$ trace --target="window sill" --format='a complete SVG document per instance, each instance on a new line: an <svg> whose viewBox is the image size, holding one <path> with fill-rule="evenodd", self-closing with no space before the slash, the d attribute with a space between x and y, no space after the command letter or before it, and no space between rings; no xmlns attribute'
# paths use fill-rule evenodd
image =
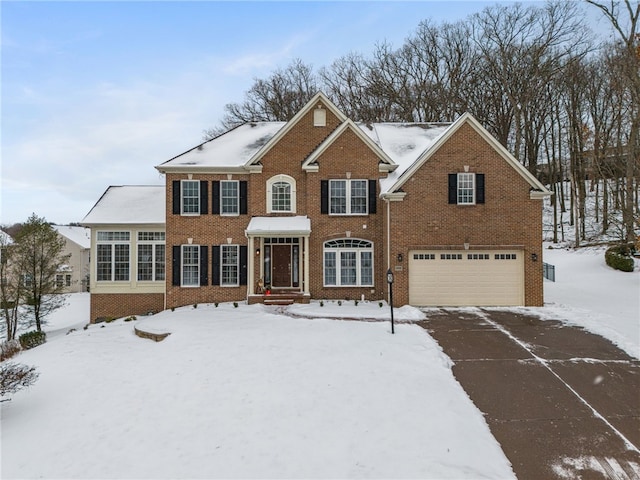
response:
<svg viewBox="0 0 640 480"><path fill-rule="evenodd" d="M352 214L348 213L341 214L337 213L329 213L329 216L334 217L366 217L370 215L369 213L356 213Z"/></svg>

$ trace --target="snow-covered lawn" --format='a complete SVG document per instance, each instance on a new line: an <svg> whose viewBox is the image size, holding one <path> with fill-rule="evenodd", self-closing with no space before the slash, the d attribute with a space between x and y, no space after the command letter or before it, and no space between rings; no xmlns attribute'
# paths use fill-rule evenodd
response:
<svg viewBox="0 0 640 480"><path fill-rule="evenodd" d="M67 307L50 318L48 343L15 357L18 362L36 366L41 376L33 387L13 395L12 401L2 403L2 478L403 478L514 478L511 468L482 417L452 376L450 361L426 332L410 322L421 317L421 312L408 306L395 311L396 334L391 336L387 305L380 308L377 303L331 302L293 307L290 312L310 318L292 318L264 306L202 305L169 311L132 322L119 321L82 328L88 321L89 294L73 294ZM639 274L618 272L606 267L602 250L590 249L576 252L545 249L543 260L556 265L557 283L545 281L546 307L526 310L545 318L560 318L603 335L640 358ZM134 336L133 324L172 334L159 344ZM363 317L385 321L365 322L346 320Z"/></svg>
<svg viewBox="0 0 640 480"><path fill-rule="evenodd" d="M556 282L545 281L545 308L536 310L544 318L561 319L567 323L579 325L592 332L605 337L634 357L640 358L640 271L637 260L634 272L621 272L607 266L604 259L605 247L576 249L546 248L543 252L543 261L556 266Z"/></svg>
<svg viewBox="0 0 640 480"><path fill-rule="evenodd" d="M391 336L389 323L287 318L261 306L220 304L189 307L136 321L171 330L171 335L160 344L134 336L132 322L119 321L78 330L18 356L20 361L37 366L41 377L34 386L13 396L13 401L2 404L2 477L100 478L514 478L509 464L480 414L451 375L449 360L423 329L414 325L401 324Z"/></svg>

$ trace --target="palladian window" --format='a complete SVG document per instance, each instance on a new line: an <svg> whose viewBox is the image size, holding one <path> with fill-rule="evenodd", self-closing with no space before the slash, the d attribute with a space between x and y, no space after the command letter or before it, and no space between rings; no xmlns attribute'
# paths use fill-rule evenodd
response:
<svg viewBox="0 0 640 480"><path fill-rule="evenodd" d="M328 241L324 243L324 286L373 286L373 243L365 240L347 238Z"/></svg>

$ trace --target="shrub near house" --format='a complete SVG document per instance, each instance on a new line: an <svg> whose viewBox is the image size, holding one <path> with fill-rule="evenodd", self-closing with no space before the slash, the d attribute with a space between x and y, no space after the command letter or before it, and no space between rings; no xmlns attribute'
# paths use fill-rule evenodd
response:
<svg viewBox="0 0 640 480"><path fill-rule="evenodd" d="M312 298L377 300L387 296L386 271L391 267L396 279L394 297L398 304L433 305L542 305L541 227L541 199L550 193L467 113L451 124L356 124L319 92L290 122L250 122L204 143L155 167L166 176L166 187L145 187L154 191L145 204L155 217L141 210L116 207L136 204L126 200L137 187L111 187L82 222L93 229L92 317L138 314L161 308L225 301L263 302L263 291L267 286L273 294L286 293L300 302Z"/></svg>

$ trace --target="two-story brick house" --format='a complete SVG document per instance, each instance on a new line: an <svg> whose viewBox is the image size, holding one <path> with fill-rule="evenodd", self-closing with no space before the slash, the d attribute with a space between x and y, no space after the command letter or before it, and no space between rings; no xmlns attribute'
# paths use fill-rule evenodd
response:
<svg viewBox="0 0 640 480"><path fill-rule="evenodd" d="M541 252L542 198L550 193L468 114L449 124L355 124L320 92L290 122L260 122L244 124L155 167L167 177L164 191L166 263L163 297L155 309L202 303L233 301L264 302L264 291L287 294L298 301L317 299L385 299L387 294L386 272L390 268L395 276L394 298L396 304L435 305L541 305L543 301ZM114 277L92 283L92 318L143 312L119 309ZM117 227L118 221L102 222L94 217L83 221L95 231L93 237L109 237L107 226ZM136 272L139 256L129 249L130 272ZM125 225L119 236L127 237Z"/></svg>

